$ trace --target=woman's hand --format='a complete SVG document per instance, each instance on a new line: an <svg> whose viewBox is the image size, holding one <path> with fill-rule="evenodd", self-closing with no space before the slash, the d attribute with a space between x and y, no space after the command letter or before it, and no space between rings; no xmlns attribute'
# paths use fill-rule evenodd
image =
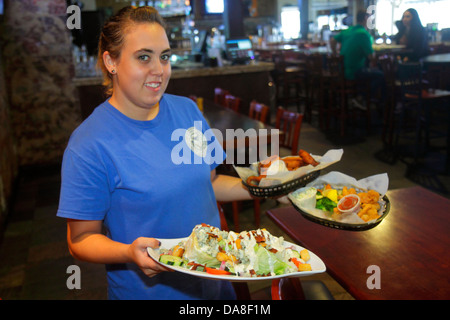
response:
<svg viewBox="0 0 450 320"><path fill-rule="evenodd" d="M166 268L155 261L148 255L147 250L147 246L155 249L159 248L160 244L158 240L151 238L140 237L135 240L129 247L128 252L131 260L143 271L146 276L152 277L163 271L171 271L170 269Z"/></svg>
<svg viewBox="0 0 450 320"><path fill-rule="evenodd" d="M126 263L135 263L147 276L151 277L162 271L166 271L171 270L162 266L151 258L147 252L147 247L158 248L160 245L159 241L153 238L148 238L142 237L138 238L131 244L124 244L110 239L101 233L102 225L102 221L92 221L68 219L68 239L69 249L73 257L79 260L97 263L107 264Z"/></svg>

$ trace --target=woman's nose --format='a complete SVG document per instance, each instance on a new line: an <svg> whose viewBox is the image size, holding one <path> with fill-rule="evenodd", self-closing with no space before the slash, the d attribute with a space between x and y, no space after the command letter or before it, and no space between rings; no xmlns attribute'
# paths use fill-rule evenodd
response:
<svg viewBox="0 0 450 320"><path fill-rule="evenodd" d="M155 62L154 60L151 70L152 73L158 75L162 75L164 70L164 67L161 61L157 60Z"/></svg>

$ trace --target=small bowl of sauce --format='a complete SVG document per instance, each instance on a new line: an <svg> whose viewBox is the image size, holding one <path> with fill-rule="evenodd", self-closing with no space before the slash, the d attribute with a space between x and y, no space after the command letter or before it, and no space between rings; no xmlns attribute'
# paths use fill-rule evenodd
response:
<svg viewBox="0 0 450 320"><path fill-rule="evenodd" d="M358 195L354 194L351 194L344 197L339 201L337 206L338 210L342 213L349 213L358 212L360 208L360 199Z"/></svg>

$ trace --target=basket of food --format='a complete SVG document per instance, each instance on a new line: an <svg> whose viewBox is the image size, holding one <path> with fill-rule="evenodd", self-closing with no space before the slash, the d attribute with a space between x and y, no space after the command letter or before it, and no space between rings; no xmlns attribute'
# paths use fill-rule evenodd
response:
<svg viewBox="0 0 450 320"><path fill-rule="evenodd" d="M319 177L321 170L340 160L344 150L341 149L337 150L330 150L322 156L312 155L301 149L298 156L289 156L281 158L275 155L264 160L253 164L249 167L235 167L236 171L242 180L243 184L253 196L266 198L284 196L314 180Z"/></svg>
<svg viewBox="0 0 450 320"><path fill-rule="evenodd" d="M374 175L358 181L350 176L337 172L330 172L304 187L298 189L288 195L288 198L291 202L296 210L300 212L304 217L312 221L328 227L346 230L357 231L362 231L370 229L376 226L386 217L390 210L390 202L386 194L388 183L388 179L387 174Z"/></svg>

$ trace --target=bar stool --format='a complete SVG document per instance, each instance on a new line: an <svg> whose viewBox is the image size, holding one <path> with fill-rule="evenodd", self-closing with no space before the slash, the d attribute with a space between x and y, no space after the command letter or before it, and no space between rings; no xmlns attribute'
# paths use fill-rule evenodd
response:
<svg viewBox="0 0 450 320"><path fill-rule="evenodd" d="M371 129L370 91L369 83L359 83L354 80L345 79L345 73L343 56L339 55L334 55L327 57L327 65L331 75L333 76L329 93L329 103L327 113L327 131L329 128L330 120L333 116L337 118L339 122L339 131L341 138L346 135L347 120L351 115L354 121L357 113L362 114L366 119L366 128L369 133ZM350 98L356 98L358 91L358 87L362 89L366 99L366 105L361 109L354 107L351 109L352 113L350 116L349 101Z"/></svg>
<svg viewBox="0 0 450 320"><path fill-rule="evenodd" d="M306 121L310 123L312 122L314 108L317 108L317 115L320 129L325 130L326 106L325 100L327 96L326 92L330 89L332 76L329 71L325 69L324 56L320 54L312 54L307 58L306 69L308 77L308 103L306 106L304 113Z"/></svg>
<svg viewBox="0 0 450 320"><path fill-rule="evenodd" d="M393 119L395 107L397 103L400 92L400 83L396 81L397 66L396 59L393 55L383 55L378 58L378 63L384 75L386 86L386 95L387 93L383 117L382 140L385 146L389 147L392 146L393 132Z"/></svg>
<svg viewBox="0 0 450 320"><path fill-rule="evenodd" d="M448 107L448 101L450 101L450 91L435 89L431 89L424 86L422 64L420 63L403 63L398 65L398 72L401 85L401 103L395 123L394 144L394 149L395 155L401 158L405 162L410 165L417 165L420 156L425 154L429 149L431 139L447 137L447 144L445 147L448 161L449 144L448 119L449 112ZM433 111L441 106L443 107L443 112L438 115L436 122L441 124L442 130L437 130L438 126L434 125ZM412 164L405 161L408 157L412 157ZM403 142L410 141L412 142L408 145Z"/></svg>
<svg viewBox="0 0 450 320"><path fill-rule="evenodd" d="M307 84L306 69L303 64L289 64L285 58L285 53L279 52L272 55L275 66L275 69L273 73L276 86L276 104L286 106L292 103L296 103L297 111L300 112L301 104L303 101L307 105L306 82ZM302 95L302 90L306 94Z"/></svg>

